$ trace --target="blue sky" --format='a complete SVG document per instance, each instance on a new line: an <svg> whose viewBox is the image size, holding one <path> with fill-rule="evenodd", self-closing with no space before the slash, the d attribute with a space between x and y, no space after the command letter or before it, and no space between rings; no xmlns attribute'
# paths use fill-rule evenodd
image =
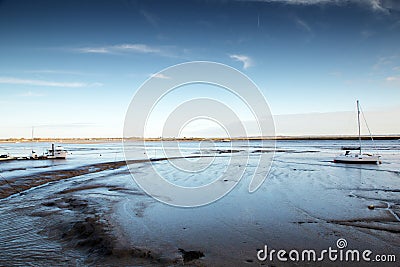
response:
<svg viewBox="0 0 400 267"><path fill-rule="evenodd" d="M212 1L0 1L0 8L0 138L17 137L30 137L33 126L37 137L76 137L121 136L124 117L131 98L139 86L154 73L172 65L193 60L208 60L226 64L242 71L257 84L269 102L272 113L276 115L289 114L327 113L354 110L355 99L361 99L364 109L371 111L400 111L400 2L392 0L338 0ZM388 116L378 132L384 134L399 133L393 124L398 125L397 116ZM312 130L284 129L280 133L313 134ZM281 129L277 121L278 134Z"/></svg>

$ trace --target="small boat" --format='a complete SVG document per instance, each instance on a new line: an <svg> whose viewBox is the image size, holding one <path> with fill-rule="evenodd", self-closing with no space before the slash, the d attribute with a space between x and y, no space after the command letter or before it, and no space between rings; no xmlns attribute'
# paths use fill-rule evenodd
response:
<svg viewBox="0 0 400 267"><path fill-rule="evenodd" d="M59 146L55 147L53 143L52 146L53 147L44 154L47 158L48 159L66 159L67 155L68 152L61 146Z"/></svg>
<svg viewBox="0 0 400 267"><path fill-rule="evenodd" d="M11 157L8 153L6 154L1 154L0 157L0 161L4 161L14 159L14 157Z"/></svg>
<svg viewBox="0 0 400 267"><path fill-rule="evenodd" d="M354 150L355 149L350 149L348 148L345 153L334 158L334 162L337 163L363 164L381 164L380 155L376 155L369 153L362 153L361 135L360 118L360 107L358 99L357 101L357 105L358 125L358 131L359 147L357 147L358 153L351 153L350 150ZM372 134L371 136L371 140L372 138Z"/></svg>
<svg viewBox="0 0 400 267"><path fill-rule="evenodd" d="M342 155L335 157L334 162L337 163L343 163L362 164L381 164L380 155L375 155L367 153L350 153L350 151L346 151L346 153Z"/></svg>

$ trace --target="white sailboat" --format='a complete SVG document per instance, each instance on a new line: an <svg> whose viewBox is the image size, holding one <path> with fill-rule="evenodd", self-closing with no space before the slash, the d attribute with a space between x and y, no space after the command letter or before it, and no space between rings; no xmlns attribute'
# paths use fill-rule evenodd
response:
<svg viewBox="0 0 400 267"><path fill-rule="evenodd" d="M369 153L363 153L362 150L361 134L360 117L360 107L358 99L357 102L357 108L358 122L359 152L357 153L351 153L348 149L345 153L334 158L334 162L337 163L342 163L361 164L381 164L380 155L377 155Z"/></svg>

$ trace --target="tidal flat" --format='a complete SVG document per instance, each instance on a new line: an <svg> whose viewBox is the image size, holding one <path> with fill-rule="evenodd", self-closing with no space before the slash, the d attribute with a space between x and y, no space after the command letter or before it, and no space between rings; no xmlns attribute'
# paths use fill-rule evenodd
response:
<svg viewBox="0 0 400 267"><path fill-rule="evenodd" d="M198 266L290 266L297 265L320 266L363 266L374 263L358 262L331 262L327 259L321 262L303 262L259 261L257 251L267 246L273 250L312 249L318 251L336 247L337 239L345 238L348 249L371 250L374 254L394 255L400 261L400 140L376 140L375 145L365 140L364 149L379 152L382 156L382 165L357 165L332 163L333 157L342 152L340 147L353 145L353 140L278 140L275 147L263 145L259 140L203 143L197 141L185 142L177 148L160 142L150 142L144 153L142 144L133 142L131 157L125 162L122 144L118 142L96 143L63 143L69 154L67 160L0 161L0 265L11 266ZM218 200L200 207L186 208L167 205L147 195L131 176L139 175L151 181L154 171L176 185L189 187L204 186L224 174L220 187L235 185L232 191ZM261 154L273 155L272 165L261 166L269 169L268 177L255 192L249 193L248 187L255 170L260 166L257 160ZM49 147L48 143L2 143L0 152L21 155ZM198 172L186 172L176 166L198 167ZM246 169L240 178L235 171L243 165ZM380 263L381 266L396 266L394 262ZM207 162L198 159L210 158Z"/></svg>

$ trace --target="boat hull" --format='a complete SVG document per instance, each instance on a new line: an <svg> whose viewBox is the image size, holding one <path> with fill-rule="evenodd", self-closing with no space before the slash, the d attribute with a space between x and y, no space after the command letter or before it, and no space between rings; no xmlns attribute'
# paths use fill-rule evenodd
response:
<svg viewBox="0 0 400 267"><path fill-rule="evenodd" d="M335 158L334 157L334 162L337 163L360 164L381 164L381 161L379 156L370 155L352 156L351 156L342 155Z"/></svg>
<svg viewBox="0 0 400 267"><path fill-rule="evenodd" d="M49 149L45 155L47 158L48 159L66 159L67 155L67 151L61 146L59 146L55 147L53 143L52 145L52 148L50 150Z"/></svg>
<svg viewBox="0 0 400 267"><path fill-rule="evenodd" d="M54 153L54 155L52 154L50 154L46 157L49 159L66 159L67 155L67 152L64 150L57 151L57 149Z"/></svg>

